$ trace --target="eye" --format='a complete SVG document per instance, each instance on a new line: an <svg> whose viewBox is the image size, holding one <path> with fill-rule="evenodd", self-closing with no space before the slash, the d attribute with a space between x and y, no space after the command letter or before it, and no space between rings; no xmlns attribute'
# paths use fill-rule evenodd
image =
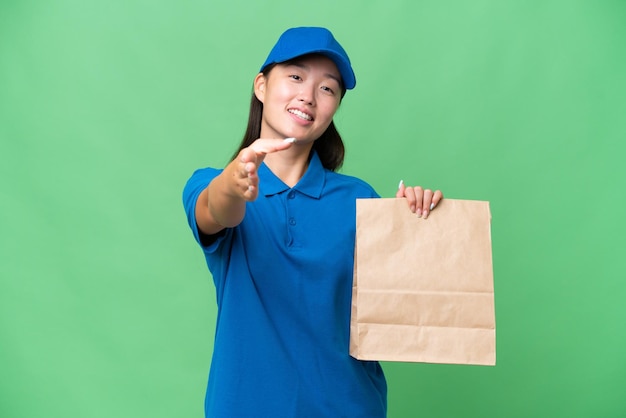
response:
<svg viewBox="0 0 626 418"><path fill-rule="evenodd" d="M322 86L321 89L326 92L330 94L333 94L333 96L335 92L331 87L327 86Z"/></svg>
<svg viewBox="0 0 626 418"><path fill-rule="evenodd" d="M289 77L295 80L301 81L302 79L299 75L295 74L291 74Z"/></svg>

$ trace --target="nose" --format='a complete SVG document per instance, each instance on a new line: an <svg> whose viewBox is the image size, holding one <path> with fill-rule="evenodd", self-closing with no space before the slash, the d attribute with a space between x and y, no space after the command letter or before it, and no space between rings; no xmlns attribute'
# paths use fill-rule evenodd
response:
<svg viewBox="0 0 626 418"><path fill-rule="evenodd" d="M314 87L311 85L303 84L302 87L299 92L298 96L298 100L302 102L311 106L315 105L315 100Z"/></svg>

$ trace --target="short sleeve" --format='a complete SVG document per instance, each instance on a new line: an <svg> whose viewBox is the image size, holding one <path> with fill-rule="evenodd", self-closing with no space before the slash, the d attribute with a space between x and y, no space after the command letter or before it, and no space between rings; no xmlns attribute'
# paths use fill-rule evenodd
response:
<svg viewBox="0 0 626 418"><path fill-rule="evenodd" d="M191 229L195 239L205 252L211 253L216 250L226 233L219 233L215 240L212 240L210 244L204 245L195 217L195 209L197 200L204 189L208 186L211 181L223 171L222 169L208 168L203 168L195 171L189 179L184 187L182 196L184 209L187 217L188 224Z"/></svg>

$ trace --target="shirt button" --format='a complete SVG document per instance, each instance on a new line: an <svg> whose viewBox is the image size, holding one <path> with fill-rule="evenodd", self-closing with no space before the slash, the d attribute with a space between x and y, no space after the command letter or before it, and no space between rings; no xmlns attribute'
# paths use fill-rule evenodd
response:
<svg viewBox="0 0 626 418"><path fill-rule="evenodd" d="M288 197L290 199L294 199L295 197L295 193L296 192L293 191L289 192Z"/></svg>
<svg viewBox="0 0 626 418"><path fill-rule="evenodd" d="M294 218L290 218L289 220L289 224L292 226L296 225L296 220Z"/></svg>

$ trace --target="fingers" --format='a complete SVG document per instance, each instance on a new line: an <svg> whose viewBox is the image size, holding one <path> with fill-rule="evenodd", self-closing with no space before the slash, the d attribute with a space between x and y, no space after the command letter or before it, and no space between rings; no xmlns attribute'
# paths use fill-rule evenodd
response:
<svg viewBox="0 0 626 418"><path fill-rule="evenodd" d="M431 210L435 207L430 205L432 205L433 194L432 190L428 189L427 189L423 191L422 210L422 216L425 220L427 218Z"/></svg>
<svg viewBox="0 0 626 418"><path fill-rule="evenodd" d="M443 198L443 195L441 191L440 190L436 190L434 193L430 207L431 207L431 210L435 208Z"/></svg>
<svg viewBox="0 0 626 418"><path fill-rule="evenodd" d="M290 148L296 140L295 138L277 139L266 139L260 138L253 142L249 147L251 149L259 156L263 156L269 153L280 151Z"/></svg>
<svg viewBox="0 0 626 418"><path fill-rule="evenodd" d="M400 182L398 186L398 189L396 194L396 198L400 198L404 197L405 190L406 188L404 185L404 184L403 180L400 180Z"/></svg>
<svg viewBox="0 0 626 418"><path fill-rule="evenodd" d="M242 150L239 155L238 160L233 162L235 165L234 176L234 184L237 194L241 196L244 200L249 201L255 200L258 195L258 183L259 183L257 171L258 167L260 164L259 160L262 161L254 150L249 147Z"/></svg>
<svg viewBox="0 0 626 418"><path fill-rule="evenodd" d="M433 192L431 189L424 189L420 186L412 187L405 187L401 180L396 195L397 198L406 198L411 212L416 213L418 217L427 218L432 210L436 207L443 198L443 195L441 191L437 190Z"/></svg>
<svg viewBox="0 0 626 418"><path fill-rule="evenodd" d="M259 182L258 173L258 169L267 154L284 150L290 148L295 141L295 138L288 138L284 140L276 139L258 139L239 153L237 164L235 171L235 184L237 192L244 200L251 201L257 199Z"/></svg>

